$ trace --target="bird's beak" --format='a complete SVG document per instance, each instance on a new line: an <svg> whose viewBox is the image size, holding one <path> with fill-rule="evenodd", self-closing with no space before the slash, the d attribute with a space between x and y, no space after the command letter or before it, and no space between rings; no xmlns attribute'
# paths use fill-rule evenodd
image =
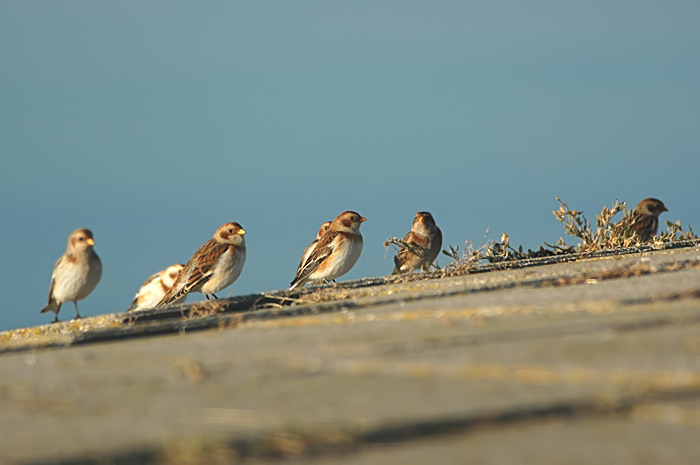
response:
<svg viewBox="0 0 700 465"><path fill-rule="evenodd" d="M247 232L245 230L241 229L239 229L237 233L239 235L243 235Z"/></svg>
<svg viewBox="0 0 700 465"><path fill-rule="evenodd" d="M421 216L420 216L418 220L419 220L420 223L424 223L425 221L425 217Z"/></svg>
<svg viewBox="0 0 700 465"><path fill-rule="evenodd" d="M88 237L87 242L90 246L93 246L95 243L93 239Z"/></svg>
<svg viewBox="0 0 700 465"><path fill-rule="evenodd" d="M668 210L664 204L663 209L662 211L667 212Z"/></svg>
<svg viewBox="0 0 700 465"><path fill-rule="evenodd" d="M360 217L359 221L361 222L365 222L366 220L366 218L362 217Z"/></svg>

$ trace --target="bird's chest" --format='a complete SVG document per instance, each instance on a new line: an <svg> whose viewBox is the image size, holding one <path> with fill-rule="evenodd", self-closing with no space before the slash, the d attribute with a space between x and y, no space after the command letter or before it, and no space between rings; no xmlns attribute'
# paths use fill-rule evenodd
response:
<svg viewBox="0 0 700 465"><path fill-rule="evenodd" d="M330 275L339 276L349 271L359 258L363 247L363 241L361 236L353 239L345 241L334 250L332 259L329 262L326 271Z"/></svg>
<svg viewBox="0 0 700 465"><path fill-rule="evenodd" d="M237 253L231 246L221 255L212 269L210 278L202 288L202 293L214 293L230 285L237 279L241 272L245 258L245 251L240 249Z"/></svg>

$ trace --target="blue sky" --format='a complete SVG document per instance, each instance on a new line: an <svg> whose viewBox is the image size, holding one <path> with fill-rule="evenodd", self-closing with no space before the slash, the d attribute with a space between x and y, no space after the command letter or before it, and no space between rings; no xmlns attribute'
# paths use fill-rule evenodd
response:
<svg viewBox="0 0 700 465"><path fill-rule="evenodd" d="M662 220L682 220L700 229L700 214L697 208L700 136L700 4L690 1L494 2L282 1L236 2L124 1L2 1L0 5L0 155L0 212L5 265L0 273L5 299L0 329L48 323L52 316L38 313L45 303L53 264L64 250L68 233L79 227L92 228L104 266L102 283L79 307L86 316L124 310L144 279L173 262L183 262L226 221L239 221L247 231L248 259L241 278L219 296L285 288L292 279L299 256L321 223L350 208L369 219L362 227L366 249L347 279L389 274L392 267L391 255L385 256L382 240L407 233L415 211L432 211L448 245L461 245L469 238L478 243L489 226L492 240L508 231L512 243L534 248L565 234L552 215L556 194L591 218L616 197L633 205L646 196L660 197L669 208ZM62 320L73 315L71 303L60 312Z"/></svg>

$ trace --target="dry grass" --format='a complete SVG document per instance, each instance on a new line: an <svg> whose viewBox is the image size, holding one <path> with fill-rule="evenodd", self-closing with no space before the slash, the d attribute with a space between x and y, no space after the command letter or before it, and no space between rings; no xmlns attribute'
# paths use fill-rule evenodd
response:
<svg viewBox="0 0 700 465"><path fill-rule="evenodd" d="M448 246L450 250L443 250L442 253L450 258L450 262L443 268L443 277L463 274L467 274L472 270L485 258L488 253L489 247L484 244L489 231L487 228L478 247L475 248L472 240L466 240L461 253L458 246Z"/></svg>
<svg viewBox="0 0 700 465"><path fill-rule="evenodd" d="M627 211L625 202L614 201L612 207L605 206L596 218L596 231L592 230L590 221L585 216L582 211L572 210L557 196L555 196L561 207L553 213L557 220L564 224L565 231L571 236L579 238L581 242L576 248L576 252L592 252L632 246L640 246L645 244L630 227L633 221L634 210ZM658 234L648 242L655 244L697 239L691 227L685 232L679 219L674 223L666 222L667 230ZM617 222L613 222L613 218L619 213L623 214L622 218Z"/></svg>
<svg viewBox="0 0 700 465"><path fill-rule="evenodd" d="M187 307L182 309L180 312L183 320L188 320L211 316L226 310L227 303L225 301L216 299L218 300L207 300L193 303Z"/></svg>
<svg viewBox="0 0 700 465"><path fill-rule="evenodd" d="M403 247L411 253L419 257L428 264L423 266L423 271L427 271L433 268L438 271L442 269L438 265L434 260L432 263L428 263L425 259L423 254L423 250L414 246L403 240L396 237L393 237L388 239L383 242L383 246L385 247L387 252L388 252L389 247L393 247L397 255ZM392 274L400 274L401 272L395 267Z"/></svg>
<svg viewBox="0 0 700 465"><path fill-rule="evenodd" d="M499 241L495 241L485 244L486 233L479 247L475 249L470 241L466 241L462 253L458 247L451 246L441 252L452 260L443 269L443 273L450 275L467 273L481 262L498 263L553 256L595 252L653 244L661 244L698 239L689 225L685 232L679 219L675 222L666 221L667 229L644 244L636 233L630 229L634 212L626 210L626 203L615 200L611 207L604 206L600 214L596 215L595 230L582 211L570 208L559 197L554 196L560 205L559 209L553 212L556 219L563 224L566 233L580 240L578 245L568 245L561 236L553 245L545 242L536 250L529 249L525 250L522 245L515 247L511 245L509 236L504 231ZM617 221L616 217L621 213L622 217Z"/></svg>

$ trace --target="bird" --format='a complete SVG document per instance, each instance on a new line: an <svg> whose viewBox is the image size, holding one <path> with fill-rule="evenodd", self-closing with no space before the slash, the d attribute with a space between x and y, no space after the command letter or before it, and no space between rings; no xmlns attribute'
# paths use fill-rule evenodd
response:
<svg viewBox="0 0 700 465"><path fill-rule="evenodd" d="M140 310L154 307L162 298L165 294L173 285L184 266L183 264L174 264L154 274L145 281L135 296L128 310ZM181 299L171 302L175 304L183 302L186 298L184 295Z"/></svg>
<svg viewBox="0 0 700 465"><path fill-rule="evenodd" d="M329 229L331 225L331 221L325 221L320 227L317 233L316 237L305 249L303 253L297 268L297 272L298 274L309 256L318 242L325 234Z"/></svg>
<svg viewBox="0 0 700 465"><path fill-rule="evenodd" d="M311 281L321 281L328 282L348 272L359 258L363 247L363 238L359 231L360 225L367 219L353 211L345 211L333 220L328 231L318 241L290 284L289 290L293 290Z"/></svg>
<svg viewBox="0 0 700 465"><path fill-rule="evenodd" d="M102 271L101 261L93 247L95 243L93 234L89 229L81 228L72 232L69 236L65 253L57 260L52 273L50 288L48 294L48 305L42 309L41 313L52 311L56 314L53 323L58 322L58 314L63 303L70 301L74 303L77 319L81 318L78 307L77 301L86 298L95 288L101 279Z"/></svg>
<svg viewBox="0 0 700 465"><path fill-rule="evenodd" d="M629 228L636 233L642 242L646 242L656 235L659 221L658 218L661 213L668 211L666 207L662 201L654 198L646 198L640 202L635 208Z"/></svg>
<svg viewBox="0 0 700 465"><path fill-rule="evenodd" d="M200 292L209 300L210 295L217 299L215 293L232 284L241 275L246 256L245 240L243 236L246 232L238 222L228 222L219 227L211 239L199 248L186 264L172 286L154 307L161 307L175 303L191 292Z"/></svg>
<svg viewBox="0 0 700 465"><path fill-rule="evenodd" d="M415 214L411 229L403 239L410 247L401 247L397 256L393 257L395 265L394 274L407 272L411 272L416 269L420 268L424 270L429 268L430 264L437 258L442 244L442 233L435 223L433 216L428 212L419 212Z"/></svg>

